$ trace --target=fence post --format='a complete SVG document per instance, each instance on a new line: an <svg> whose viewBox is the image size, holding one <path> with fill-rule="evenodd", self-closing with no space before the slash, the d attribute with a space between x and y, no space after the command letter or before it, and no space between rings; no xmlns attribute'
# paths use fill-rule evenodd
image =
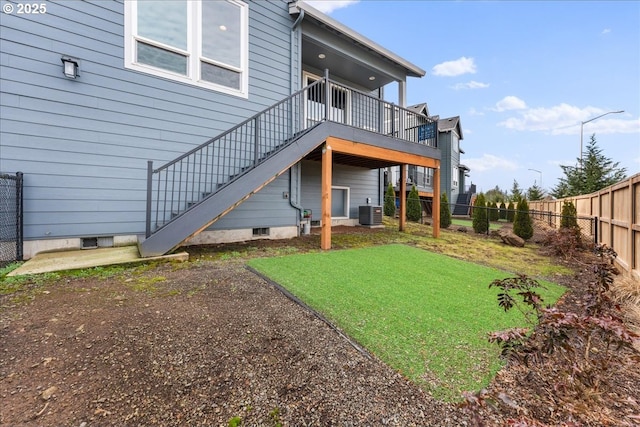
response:
<svg viewBox="0 0 640 427"><path fill-rule="evenodd" d="M23 233L24 229L23 220L23 172L16 172L16 199L17 219L16 229L17 233L16 246L16 261L23 261Z"/></svg>
<svg viewBox="0 0 640 427"><path fill-rule="evenodd" d="M146 216L145 223L146 227L145 232L145 237L148 238L151 236L151 217L152 195L152 190L153 168L153 161L149 160L147 163L147 191L146 212Z"/></svg>
<svg viewBox="0 0 640 427"><path fill-rule="evenodd" d="M596 244L597 245L599 240L598 233L598 218L597 216L592 218L594 227L594 244Z"/></svg>

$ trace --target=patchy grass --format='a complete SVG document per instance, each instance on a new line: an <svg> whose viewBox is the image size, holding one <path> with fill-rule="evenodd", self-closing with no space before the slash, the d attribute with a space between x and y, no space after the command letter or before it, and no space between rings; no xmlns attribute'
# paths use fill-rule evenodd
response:
<svg viewBox="0 0 640 427"><path fill-rule="evenodd" d="M452 225L459 226L464 226L470 228L472 232L473 230L473 221L470 219L452 218L451 223ZM489 227L490 230L499 230L506 223L502 223L490 222Z"/></svg>
<svg viewBox="0 0 640 427"><path fill-rule="evenodd" d="M501 365L499 347L488 343L487 337L490 332L518 326L526 326L519 312L504 313L497 305L497 290L488 288L489 282L509 276L503 271L479 265L404 245L395 244L354 250L319 252L271 258L253 259L249 264L289 290L315 309L324 314L347 333L384 361L423 387L436 397L446 400L457 400L463 390L477 390L488 384ZM549 303L555 302L563 292L563 288L545 282L544 298Z"/></svg>

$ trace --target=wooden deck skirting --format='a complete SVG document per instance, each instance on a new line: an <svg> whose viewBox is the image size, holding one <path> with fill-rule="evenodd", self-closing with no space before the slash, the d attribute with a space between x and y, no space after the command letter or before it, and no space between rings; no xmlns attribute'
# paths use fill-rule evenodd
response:
<svg viewBox="0 0 640 427"><path fill-rule="evenodd" d="M322 221L321 230L321 249L326 250L331 249L331 197L333 152L340 153L361 157L383 160L400 165L401 177L401 183L400 194L404 196L400 198L399 230L404 232L406 225L406 181L408 164L427 167L434 169L434 194L440 194L440 160L409 153L377 147L366 144L333 137L328 137L322 149L321 185L322 197L321 205L322 209L321 216ZM440 234L439 220L440 206L440 197L433 197L433 237L438 238Z"/></svg>
<svg viewBox="0 0 640 427"><path fill-rule="evenodd" d="M616 262L624 271L636 280L640 280L640 172L623 181L594 193L550 201L530 201L530 209L541 211L550 211L560 215L564 201L572 201L576 207L578 216L588 216L597 217L598 229L597 241L614 249L618 255Z"/></svg>

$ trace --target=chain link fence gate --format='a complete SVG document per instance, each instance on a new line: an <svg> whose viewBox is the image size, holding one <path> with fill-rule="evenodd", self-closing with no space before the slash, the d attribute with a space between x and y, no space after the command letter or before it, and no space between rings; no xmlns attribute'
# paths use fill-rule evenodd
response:
<svg viewBox="0 0 640 427"><path fill-rule="evenodd" d="M0 173L0 268L14 261L22 261L23 255L23 174L18 171L15 175Z"/></svg>

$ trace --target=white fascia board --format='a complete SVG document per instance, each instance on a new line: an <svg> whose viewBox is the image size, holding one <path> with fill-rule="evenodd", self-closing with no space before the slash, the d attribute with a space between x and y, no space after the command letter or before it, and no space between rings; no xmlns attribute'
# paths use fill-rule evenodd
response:
<svg viewBox="0 0 640 427"><path fill-rule="evenodd" d="M302 10L307 15L312 17L328 27L342 34L360 44L406 69L409 76L418 77L423 77L426 73L426 71L390 51L332 18L309 5L303 1L296 1L289 4L289 14L299 14Z"/></svg>

